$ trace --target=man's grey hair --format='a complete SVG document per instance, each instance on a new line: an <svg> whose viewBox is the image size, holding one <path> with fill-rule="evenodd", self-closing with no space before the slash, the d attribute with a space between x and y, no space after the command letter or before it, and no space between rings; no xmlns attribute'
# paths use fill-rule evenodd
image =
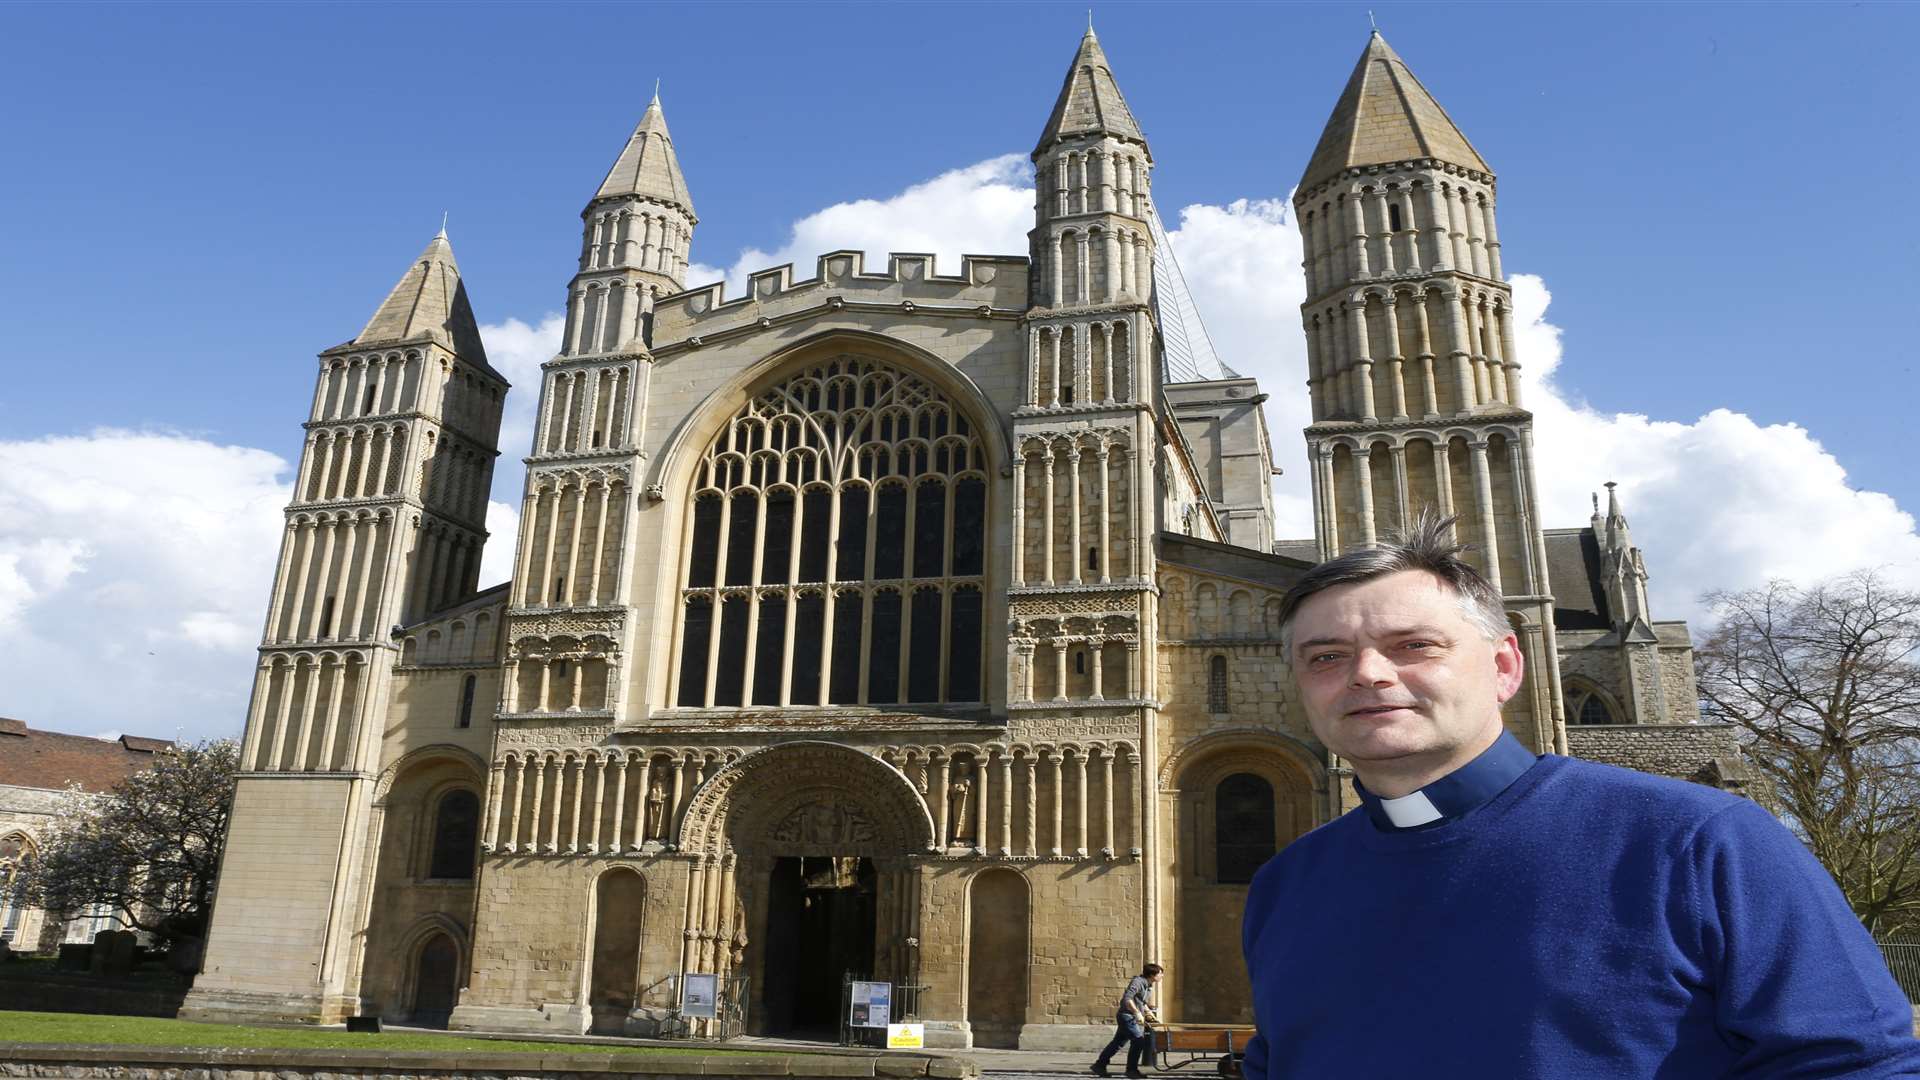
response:
<svg viewBox="0 0 1920 1080"><path fill-rule="evenodd" d="M1282 648L1291 660L1294 619L1304 602L1319 592L1337 586L1361 583L1404 571L1420 571L1433 575L1456 596L1463 617L1489 640L1497 642L1512 632L1501 595L1477 569L1459 557L1471 547L1457 542L1451 534L1457 518L1440 516L1428 507L1396 538L1345 554L1315 566L1286 592L1280 607Z"/></svg>

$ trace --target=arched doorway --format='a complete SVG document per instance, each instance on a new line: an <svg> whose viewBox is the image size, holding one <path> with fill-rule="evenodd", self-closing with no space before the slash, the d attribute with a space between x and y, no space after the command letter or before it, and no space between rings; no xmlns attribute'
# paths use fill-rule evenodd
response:
<svg viewBox="0 0 1920 1080"><path fill-rule="evenodd" d="M1029 905L1027 881L1012 870L996 869L980 873L971 882L968 931L968 957L967 1015L976 1047L1017 1048L1021 1025L1025 1022L1028 998L1029 932Z"/></svg>
<svg viewBox="0 0 1920 1080"><path fill-rule="evenodd" d="M596 886L594 920L595 929L589 989L593 1031L610 1034L623 1034L626 1019L635 1004L640 985L639 959L646 884L640 873L620 867L601 875Z"/></svg>
<svg viewBox="0 0 1920 1080"><path fill-rule="evenodd" d="M907 985L917 979L918 952L909 945L919 927L920 867L907 856L931 852L935 840L931 818L917 791L901 772L866 753L838 744L808 741L759 750L719 770L693 795L682 822L681 848L702 857L693 875L685 970L748 976L751 1026L759 1033L829 1035L837 1024L841 982L849 975Z"/></svg>
<svg viewBox="0 0 1920 1080"><path fill-rule="evenodd" d="M1187 761L1177 762L1175 892L1177 952L1173 966L1172 1020L1205 1023L1236 1023L1252 1021L1251 991L1240 955L1241 921L1249 886L1256 871L1281 848L1312 827L1315 783L1304 765L1272 739L1225 739Z"/></svg>
<svg viewBox="0 0 1920 1080"><path fill-rule="evenodd" d="M416 956L413 999L410 1011L410 1022L416 1026L445 1028L456 1004L459 974L459 949L448 934L437 932L430 935L420 946Z"/></svg>

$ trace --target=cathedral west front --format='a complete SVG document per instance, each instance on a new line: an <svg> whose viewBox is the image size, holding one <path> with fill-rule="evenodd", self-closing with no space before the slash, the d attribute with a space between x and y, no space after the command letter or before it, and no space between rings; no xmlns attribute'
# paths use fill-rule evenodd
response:
<svg viewBox="0 0 1920 1080"><path fill-rule="evenodd" d="M846 976L885 980L936 1046L1098 1047L1110 1033L1113 995L1145 960L1168 965L1162 1014L1199 1023L1251 1018L1237 935L1247 882L1279 846L1355 805L1347 770L1308 730L1279 641L1278 598L1314 561L1386 535L1429 505L1448 514L1506 600L1529 672L1505 719L1527 745L1733 786L1741 777L1727 733L1697 720L1687 627L1651 616L1644 563L1613 490L1582 528L1543 523L1489 166L1381 37L1371 37L1293 197L1305 251L1308 384L1267 390L1221 364L1187 364L1151 194L1152 153L1089 29L1034 147L1035 215L1027 253L961 259L840 252L751 274L743 295L685 280L698 215L657 97L586 205L562 346L543 369L533 435L510 582L477 580L506 382L489 364L448 238L436 236L354 339L321 353L247 720L238 793L205 960L186 1015L337 1020L350 1014L493 1031L654 1034L671 1027L681 975L715 974L731 1017L755 1034L831 1032ZM1276 459L1312 478L1314 537L1275 538L1269 484ZM1310 395L1313 425L1276 453L1260 407L1264 391Z"/></svg>

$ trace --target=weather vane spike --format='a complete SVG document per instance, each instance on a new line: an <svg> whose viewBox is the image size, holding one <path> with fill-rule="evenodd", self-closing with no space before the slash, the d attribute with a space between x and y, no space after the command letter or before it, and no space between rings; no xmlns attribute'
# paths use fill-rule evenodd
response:
<svg viewBox="0 0 1920 1080"><path fill-rule="evenodd" d="M1093 13L1091 6L1088 10L1088 31L1092 32L1094 28Z"/></svg>
<svg viewBox="0 0 1920 1080"><path fill-rule="evenodd" d="M1371 29L1377 33L1378 27L1373 11L1369 8L1368 13Z"/></svg>
<svg viewBox="0 0 1920 1080"><path fill-rule="evenodd" d="M440 234L444 237L446 234L449 212L443 210L443 219Z"/></svg>
<svg viewBox="0 0 1920 1080"><path fill-rule="evenodd" d="M657 75L653 96L656 101L659 95L661 79Z"/></svg>

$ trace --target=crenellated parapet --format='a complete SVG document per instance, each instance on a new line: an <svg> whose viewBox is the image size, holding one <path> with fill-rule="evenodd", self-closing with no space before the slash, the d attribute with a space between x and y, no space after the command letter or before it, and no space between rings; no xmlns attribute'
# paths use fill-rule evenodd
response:
<svg viewBox="0 0 1920 1080"><path fill-rule="evenodd" d="M746 295L728 299L723 281L659 299L654 314L653 355L663 360L739 334L751 334L779 325L841 312L902 313L926 317L1017 318L1027 308L1027 260L1016 257L963 256L959 275L940 275L933 254L890 254L885 272L868 272L863 252L843 250L819 256L814 277L795 281L792 263L749 274Z"/></svg>

